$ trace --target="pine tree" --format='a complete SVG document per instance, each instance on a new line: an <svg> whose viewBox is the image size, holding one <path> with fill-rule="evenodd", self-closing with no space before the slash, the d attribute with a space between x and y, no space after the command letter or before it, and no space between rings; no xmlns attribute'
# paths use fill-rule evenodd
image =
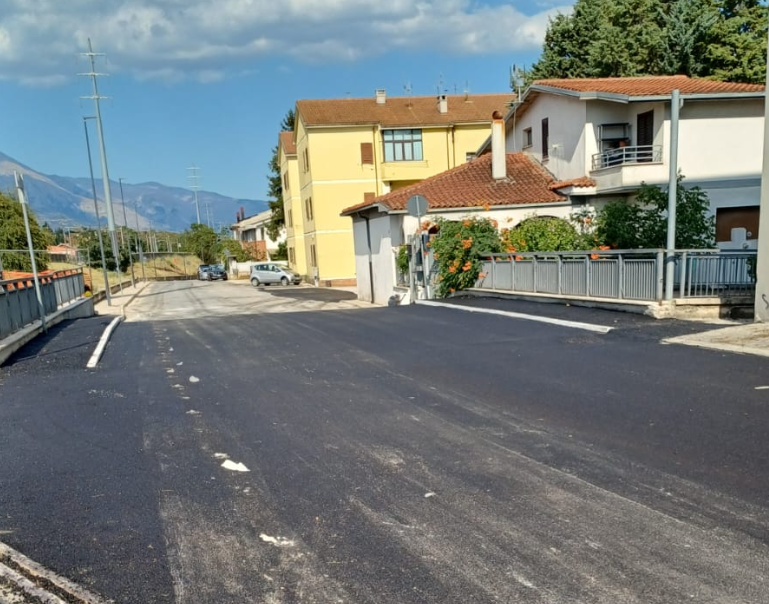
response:
<svg viewBox="0 0 769 604"><path fill-rule="evenodd" d="M529 79L604 77L618 77L679 74L728 81L762 83L765 77L766 56L767 6L762 0L577 0L571 15L558 15L551 20L546 35L542 54L529 75Z"/></svg>

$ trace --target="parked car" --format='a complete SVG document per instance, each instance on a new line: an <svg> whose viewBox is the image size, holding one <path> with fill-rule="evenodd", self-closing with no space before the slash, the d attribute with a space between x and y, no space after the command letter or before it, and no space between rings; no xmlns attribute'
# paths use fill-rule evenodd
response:
<svg viewBox="0 0 769 604"><path fill-rule="evenodd" d="M206 276L205 279L210 281L213 280L227 280L228 278L227 273L223 265L209 265L205 273Z"/></svg>
<svg viewBox="0 0 769 604"><path fill-rule="evenodd" d="M199 265L197 275L198 280L206 280L207 278L207 272L209 268L209 265Z"/></svg>
<svg viewBox="0 0 769 604"><path fill-rule="evenodd" d="M263 263L252 265L250 275L250 282L255 287L261 285L280 284L286 286L290 284L299 285L302 280L301 276L279 265L272 263Z"/></svg>

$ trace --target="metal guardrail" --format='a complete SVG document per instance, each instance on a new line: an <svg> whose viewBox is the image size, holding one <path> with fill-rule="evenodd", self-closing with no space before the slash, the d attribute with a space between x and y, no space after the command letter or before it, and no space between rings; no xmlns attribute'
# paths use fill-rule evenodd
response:
<svg viewBox="0 0 769 604"><path fill-rule="evenodd" d="M664 290L665 249L645 249L641 250L624 250L491 254L483 257L481 274L475 287L517 293L532 293L642 301L662 301ZM755 252L727 252L704 250L675 250L675 291L680 298L713 297L728 295L748 295L755 291Z"/></svg>
<svg viewBox="0 0 769 604"><path fill-rule="evenodd" d="M634 146L622 147L606 151L592 156L592 171L617 166L632 164L650 163L654 162L658 163L662 161L663 147L660 145L644 145L640 146Z"/></svg>
<svg viewBox="0 0 769 604"><path fill-rule="evenodd" d="M40 309L37 298L32 277L25 277L0 281L0 340L40 319ZM82 297L84 293L84 281L82 269L74 269L47 273L39 276L42 299L45 314L48 315Z"/></svg>

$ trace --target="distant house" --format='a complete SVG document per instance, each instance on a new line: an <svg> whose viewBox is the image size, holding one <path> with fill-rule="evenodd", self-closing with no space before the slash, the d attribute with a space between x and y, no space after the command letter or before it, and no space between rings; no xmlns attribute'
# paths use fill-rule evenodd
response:
<svg viewBox="0 0 769 604"><path fill-rule="evenodd" d="M386 303L394 291L396 284L396 252L419 227L417 218L408 215L406 211L408 199L417 193L423 196L429 201L428 219L433 220L439 217L456 221L470 214L488 217L496 220L502 226L515 224L532 214L543 216L568 217L572 209L570 200L556 190L558 183L537 161L523 153L504 153L504 123L500 113L492 126L499 142L496 146L496 153L486 154L468 163L415 184L345 209L341 214L352 219L354 235L358 298L380 304Z"/></svg>
<svg viewBox="0 0 769 604"><path fill-rule="evenodd" d="M671 95L674 89L680 89L682 104L679 125L678 164L687 186L699 186L708 193L716 220L717 240L720 246L756 249L758 234L759 194L763 156L764 86L694 79L685 76L542 80L533 83L506 116L506 151L523 152L542 165L560 182L559 190L575 204L599 207L609 200L622 199L632 201L642 183L667 186L669 178L671 115ZM488 139L479 152L488 152L492 143Z"/></svg>
<svg viewBox="0 0 769 604"><path fill-rule="evenodd" d="M282 230L277 240L271 239L268 232L268 225L271 219L271 211L266 211L259 214L245 218L230 226L234 239L239 241L244 248L252 252L256 259L264 253L268 255L275 253L278 249L278 245L286 241L285 229Z"/></svg>
<svg viewBox="0 0 769 604"><path fill-rule="evenodd" d="M55 262L72 262L77 260L77 249L71 245L62 243L62 244L53 245L47 247L47 251L51 260Z"/></svg>
<svg viewBox="0 0 769 604"><path fill-rule="evenodd" d="M511 93L428 97L388 97L383 89L371 97L297 101L295 129L291 141L283 134L280 140L284 209L287 223L289 260L291 266L320 285L353 285L356 281L356 264L351 221L339 214L343 209L411 185L431 176L464 164L487 137L490 118L494 111L504 112L514 97Z"/></svg>

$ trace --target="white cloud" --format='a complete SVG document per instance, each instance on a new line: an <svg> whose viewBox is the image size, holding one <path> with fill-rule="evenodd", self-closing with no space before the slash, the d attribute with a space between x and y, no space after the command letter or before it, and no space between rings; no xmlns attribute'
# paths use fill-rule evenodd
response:
<svg viewBox="0 0 769 604"><path fill-rule="evenodd" d="M549 16L570 10L570 0L546 1L524 5L530 15L501 0L223 0L0 0L0 79L32 83L54 83L74 76L73 61L86 47L89 36L93 41L95 50L109 54L109 71L128 71L143 79L161 78L171 82L187 78L209 83L245 69L253 60L290 57L298 61L328 62L353 61L397 49L426 50L457 54L483 54L537 49L541 46Z"/></svg>

